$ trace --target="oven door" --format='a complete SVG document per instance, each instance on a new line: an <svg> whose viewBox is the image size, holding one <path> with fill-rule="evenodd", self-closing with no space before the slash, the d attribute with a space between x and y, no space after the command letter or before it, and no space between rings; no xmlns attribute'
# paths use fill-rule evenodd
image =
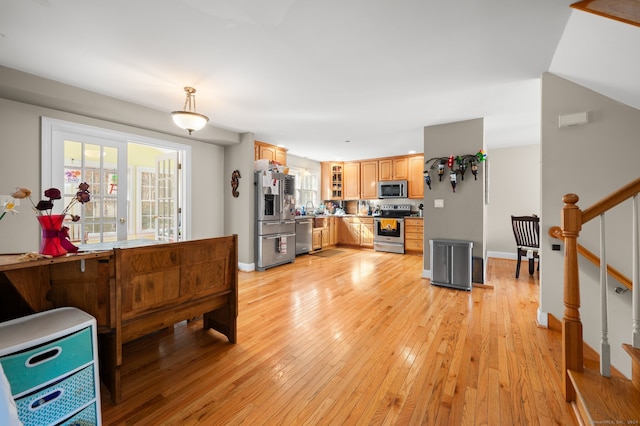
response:
<svg viewBox="0 0 640 426"><path fill-rule="evenodd" d="M404 219L400 218L374 218L374 250L397 253L404 253Z"/></svg>

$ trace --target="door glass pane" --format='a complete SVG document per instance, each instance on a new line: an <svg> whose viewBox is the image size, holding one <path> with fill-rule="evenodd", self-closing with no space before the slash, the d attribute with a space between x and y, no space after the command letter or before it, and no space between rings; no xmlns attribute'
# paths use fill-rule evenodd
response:
<svg viewBox="0 0 640 426"><path fill-rule="evenodd" d="M75 197L79 183L88 182L92 200L88 203L74 205L68 213L80 216L81 220L77 222L68 222L70 239L75 243L93 243L117 240L116 227L118 218L117 211L118 204L117 193L117 186L118 148L97 144L68 140L64 140L64 197L66 206Z"/></svg>
<svg viewBox="0 0 640 426"><path fill-rule="evenodd" d="M156 236L158 240L170 242L181 240L178 234L178 218L176 185L177 181L177 155L174 153L158 158L156 166L156 172L157 180L156 184L157 194L157 206L158 214Z"/></svg>

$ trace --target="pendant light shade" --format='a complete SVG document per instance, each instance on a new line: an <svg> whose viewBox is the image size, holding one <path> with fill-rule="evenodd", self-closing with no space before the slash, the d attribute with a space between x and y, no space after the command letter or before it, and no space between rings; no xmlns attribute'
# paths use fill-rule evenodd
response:
<svg viewBox="0 0 640 426"><path fill-rule="evenodd" d="M197 113L196 110L195 94L196 90L191 87L185 87L184 89L186 93L186 98L183 111L173 111L172 116L174 123L179 127L189 132L189 136L194 131L200 130L205 126L209 119L207 116Z"/></svg>

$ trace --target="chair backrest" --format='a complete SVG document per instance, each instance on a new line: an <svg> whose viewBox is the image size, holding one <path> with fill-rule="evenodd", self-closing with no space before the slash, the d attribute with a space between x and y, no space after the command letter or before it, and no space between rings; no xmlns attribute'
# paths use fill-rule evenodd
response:
<svg viewBox="0 0 640 426"><path fill-rule="evenodd" d="M539 248L539 217L535 215L529 216L512 216L511 217L514 235L518 248L524 247L529 248Z"/></svg>

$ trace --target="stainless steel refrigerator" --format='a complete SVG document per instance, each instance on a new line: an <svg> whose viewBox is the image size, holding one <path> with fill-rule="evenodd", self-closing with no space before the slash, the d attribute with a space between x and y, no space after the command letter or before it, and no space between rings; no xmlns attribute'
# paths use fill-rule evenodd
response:
<svg viewBox="0 0 640 426"><path fill-rule="evenodd" d="M295 261L295 176L271 171L259 171L255 173L256 213L256 235L255 254L256 270L263 271L267 268Z"/></svg>

